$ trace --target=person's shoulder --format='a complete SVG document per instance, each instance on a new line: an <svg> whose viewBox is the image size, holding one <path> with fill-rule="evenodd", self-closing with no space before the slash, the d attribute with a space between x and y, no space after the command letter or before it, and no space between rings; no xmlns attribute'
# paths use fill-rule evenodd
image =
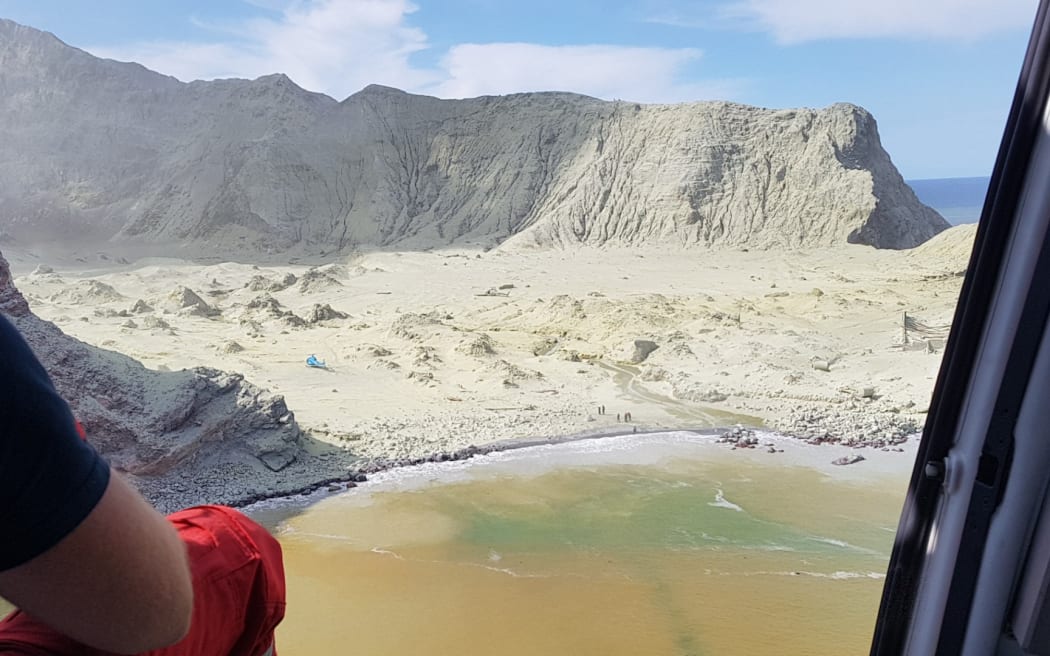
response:
<svg viewBox="0 0 1050 656"><path fill-rule="evenodd" d="M0 313L0 340L6 341L9 340L21 341L21 337L19 332L6 316Z"/></svg>
<svg viewBox="0 0 1050 656"><path fill-rule="evenodd" d="M0 313L0 355L6 359L19 356L30 350L23 336L7 317Z"/></svg>
<svg viewBox="0 0 1050 656"><path fill-rule="evenodd" d="M42 366L23 336L15 326L4 316L0 314L0 373L0 387L8 387L19 384L28 376L35 378L46 376Z"/></svg>

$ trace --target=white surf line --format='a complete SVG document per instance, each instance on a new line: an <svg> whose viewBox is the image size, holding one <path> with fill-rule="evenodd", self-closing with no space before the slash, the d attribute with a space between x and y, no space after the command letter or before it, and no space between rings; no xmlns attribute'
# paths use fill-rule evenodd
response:
<svg viewBox="0 0 1050 656"><path fill-rule="evenodd" d="M837 570L833 572L819 572L804 570L760 570L745 572L738 572L704 569L705 575L718 576L741 576L745 577L758 576L788 576L807 577L837 580L846 580L865 579L880 580L886 577L886 573L871 571L855 571Z"/></svg>
<svg viewBox="0 0 1050 656"><path fill-rule="evenodd" d="M282 537L288 536L295 537L302 537L313 538L347 544L361 544L351 537L334 534L329 534L305 531L286 527L278 533Z"/></svg>
<svg viewBox="0 0 1050 656"><path fill-rule="evenodd" d="M721 488L717 488L715 500L706 504L709 506L730 509L739 512L744 512L744 509L735 503L729 501L725 498L723 490Z"/></svg>
<svg viewBox="0 0 1050 656"><path fill-rule="evenodd" d="M810 535L806 539L816 542L830 545L858 552L869 555L879 556L883 556L884 554L876 550L865 547L858 546L850 543L843 540L816 535Z"/></svg>
<svg viewBox="0 0 1050 656"><path fill-rule="evenodd" d="M372 547L369 551L376 554L381 555L390 556L398 560L405 561L408 560L396 552L389 550L383 549L379 547Z"/></svg>

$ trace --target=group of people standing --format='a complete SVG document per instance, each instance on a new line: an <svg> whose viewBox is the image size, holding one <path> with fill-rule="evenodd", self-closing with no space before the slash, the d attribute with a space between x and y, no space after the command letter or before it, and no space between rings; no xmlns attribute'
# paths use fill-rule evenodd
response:
<svg viewBox="0 0 1050 656"><path fill-rule="evenodd" d="M632 422L632 416L630 412L626 412L624 413L617 413L616 418L619 423L622 415L622 421L627 422ZM606 415L606 406L601 404L598 408L598 415Z"/></svg>

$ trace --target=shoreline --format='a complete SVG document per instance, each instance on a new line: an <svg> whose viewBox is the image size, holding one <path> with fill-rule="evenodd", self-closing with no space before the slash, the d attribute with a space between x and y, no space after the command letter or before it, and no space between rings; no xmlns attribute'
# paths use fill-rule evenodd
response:
<svg viewBox="0 0 1050 656"><path fill-rule="evenodd" d="M824 441L817 442L775 432L765 428L751 428L738 425L731 428L650 428L634 431L614 431L594 430L559 436L506 439L479 446L473 445L451 452L444 451L409 459L372 458L341 475L328 477L273 494L252 494L225 504L242 509L268 501L290 501L300 497L305 498L323 491L326 496L347 491L370 481L372 475L431 464L466 461L476 457L542 446L552 446L622 437L680 433L712 438L711 445L724 452L737 451L742 457L746 454L785 454L787 462L780 465L812 468L827 474L835 470L856 472L864 468L855 466L870 459L863 454L886 454L876 474L885 474L889 469L885 458L905 459L908 472L914 464L914 452L920 438L919 433L903 439L892 447ZM863 457L850 462L837 462L833 459L819 458L814 450L829 451L836 446ZM847 478L863 478L846 472ZM745 443L746 438L756 438L754 443ZM808 454L802 455L801 449L809 449Z"/></svg>
<svg viewBox="0 0 1050 656"><path fill-rule="evenodd" d="M308 495L323 488L329 488L330 492L352 489L361 483L367 482L369 476L378 473L419 466L424 464L462 461L494 453L503 453L537 446L563 444L633 435L639 436L675 432L685 432L716 437L720 429L704 428L664 428L638 431L607 431L603 430L585 431L567 435L543 437L510 438L481 445L472 445L453 451L441 451L418 457L390 459L382 457L359 458L365 462L360 466L350 469L343 475L324 478L281 493L270 495L250 495L227 504L233 507L242 508L262 501ZM330 488L336 485L343 485L337 491Z"/></svg>

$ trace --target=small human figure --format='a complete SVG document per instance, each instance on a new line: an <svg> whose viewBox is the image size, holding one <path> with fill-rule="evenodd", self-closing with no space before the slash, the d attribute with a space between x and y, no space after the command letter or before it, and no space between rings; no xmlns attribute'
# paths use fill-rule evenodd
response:
<svg viewBox="0 0 1050 656"><path fill-rule="evenodd" d="M630 412L626 412L624 416L624 418L626 422L630 422L632 417L631 413Z"/></svg>
<svg viewBox="0 0 1050 656"><path fill-rule="evenodd" d="M621 420L621 415L618 413L616 417L616 421L619 423Z"/></svg>

